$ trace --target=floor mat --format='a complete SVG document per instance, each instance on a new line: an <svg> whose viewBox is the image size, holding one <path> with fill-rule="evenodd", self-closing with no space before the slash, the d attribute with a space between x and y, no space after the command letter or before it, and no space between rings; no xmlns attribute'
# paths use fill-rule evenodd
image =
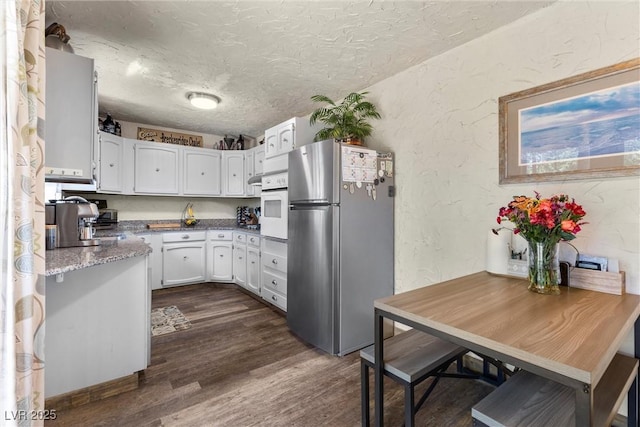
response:
<svg viewBox="0 0 640 427"><path fill-rule="evenodd" d="M191 328L191 323L176 306L169 306L167 307L153 309L151 312L151 328L153 336L161 335L181 330L185 330Z"/></svg>

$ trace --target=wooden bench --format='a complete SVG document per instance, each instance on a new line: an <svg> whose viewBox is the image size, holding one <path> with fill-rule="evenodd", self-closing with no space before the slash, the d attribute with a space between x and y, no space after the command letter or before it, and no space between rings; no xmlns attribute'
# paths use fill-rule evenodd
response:
<svg viewBox="0 0 640 427"><path fill-rule="evenodd" d="M516 427L520 426L535 427L548 427L575 426L575 390L569 387L525 371L521 370L472 408L473 426ZM592 425L597 426L610 426L625 396L637 374L638 360L617 353L593 392L594 407Z"/></svg>
<svg viewBox="0 0 640 427"><path fill-rule="evenodd" d="M479 378L476 375L445 373L450 364L460 358L468 351L464 348L417 330L410 330L384 340L384 375L388 376L404 386L405 400L405 426L410 427L415 424L415 415L436 385L440 377L473 378ZM361 392L362 426L370 426L369 391L369 368L374 368L375 360L374 344L360 351L361 363ZM414 404L414 387L430 376L436 377L432 383L421 398L418 404Z"/></svg>

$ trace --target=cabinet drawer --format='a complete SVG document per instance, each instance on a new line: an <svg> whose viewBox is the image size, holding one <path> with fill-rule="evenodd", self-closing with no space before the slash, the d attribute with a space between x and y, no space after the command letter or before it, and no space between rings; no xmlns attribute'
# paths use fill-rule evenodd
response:
<svg viewBox="0 0 640 427"><path fill-rule="evenodd" d="M183 232L163 233L163 242L176 242L195 241L206 240L206 231L196 231L192 232Z"/></svg>
<svg viewBox="0 0 640 427"><path fill-rule="evenodd" d="M207 233L207 237L209 240L230 241L233 239L232 234L233 236L233 232L230 230L209 230Z"/></svg>
<svg viewBox="0 0 640 427"><path fill-rule="evenodd" d="M262 274L262 289L266 288L286 296L287 294L287 282L286 277L272 272L265 269Z"/></svg>
<svg viewBox="0 0 640 427"><path fill-rule="evenodd" d="M286 256L277 255L272 253L264 252L262 254L262 263L264 267L272 269L285 274L286 276L287 270L287 260Z"/></svg>
<svg viewBox="0 0 640 427"><path fill-rule="evenodd" d="M277 255L285 257L287 256L287 243L282 242L269 239L270 238L262 239L262 250L263 252Z"/></svg>
<svg viewBox="0 0 640 427"><path fill-rule="evenodd" d="M245 233L243 233L233 232L233 241L239 243L246 243L247 239L247 237Z"/></svg>
<svg viewBox="0 0 640 427"><path fill-rule="evenodd" d="M285 311L287 310L287 301L286 297L276 293L268 289L264 288L261 291L263 299L264 299L272 304Z"/></svg>
<svg viewBox="0 0 640 427"><path fill-rule="evenodd" d="M251 246L260 247L260 237L256 235L248 234L247 235L247 244Z"/></svg>

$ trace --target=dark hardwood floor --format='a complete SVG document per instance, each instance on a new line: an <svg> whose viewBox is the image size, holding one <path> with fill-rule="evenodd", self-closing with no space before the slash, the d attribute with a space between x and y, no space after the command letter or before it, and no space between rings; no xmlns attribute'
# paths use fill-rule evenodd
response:
<svg viewBox="0 0 640 427"><path fill-rule="evenodd" d="M240 290L235 285L213 284L200 284L153 291L153 308L176 305L194 325L189 329L152 338L152 363L141 376L139 389L57 413L57 420L46 422L47 426L290 426L360 426L360 372L358 351L342 358L330 356L302 342L290 333L283 315ZM441 380L417 416L417 426L471 426L470 408L491 391L492 387L479 381L448 379ZM402 426L403 392L397 384L387 379L385 383L385 425ZM428 379L417 389L416 396L429 385Z"/></svg>

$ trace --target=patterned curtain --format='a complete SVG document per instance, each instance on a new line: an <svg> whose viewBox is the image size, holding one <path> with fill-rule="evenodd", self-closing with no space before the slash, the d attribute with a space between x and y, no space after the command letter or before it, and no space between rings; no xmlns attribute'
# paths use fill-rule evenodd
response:
<svg viewBox="0 0 640 427"><path fill-rule="evenodd" d="M44 188L44 146L43 131L45 107L44 100L45 93L44 0L1 0L0 5L0 53L3 63L0 73L0 92L4 92L0 104L0 267L2 275L0 279L0 404L2 425L38 426L44 424L42 417L44 406L44 325L45 307Z"/></svg>

